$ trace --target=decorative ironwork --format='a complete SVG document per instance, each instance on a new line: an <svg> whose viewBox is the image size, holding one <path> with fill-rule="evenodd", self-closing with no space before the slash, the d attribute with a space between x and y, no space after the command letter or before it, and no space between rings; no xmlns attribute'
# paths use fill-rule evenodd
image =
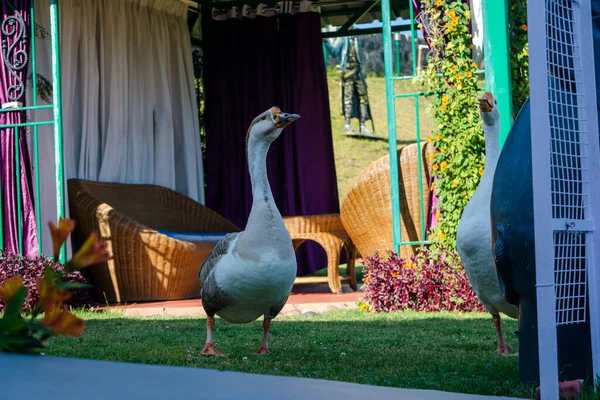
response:
<svg viewBox="0 0 600 400"><path fill-rule="evenodd" d="M13 15L7 16L1 24L1 31L3 36L2 41L2 53L4 64L10 73L15 79L16 83L8 87L7 92L7 96L10 101L20 101L24 94L25 89L23 80L19 77L18 72L22 70L27 66L28 58L26 51L18 48L19 44L26 45L28 37L26 31L26 25L21 13L15 10ZM12 44L8 45L8 38L13 38Z"/></svg>

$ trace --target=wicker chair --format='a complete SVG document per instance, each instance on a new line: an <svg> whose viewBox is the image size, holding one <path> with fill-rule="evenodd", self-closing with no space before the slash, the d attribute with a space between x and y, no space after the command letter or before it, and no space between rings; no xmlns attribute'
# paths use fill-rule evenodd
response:
<svg viewBox="0 0 600 400"><path fill-rule="evenodd" d="M74 245L79 246L91 232L97 232L107 243L113 259L107 263L89 268L94 285L102 299L117 303L139 301L175 300L197 297L200 291L198 275L202 263L214 248L216 241L186 241L167 236L159 231L167 231L185 233L221 233L239 231L239 228L218 214L187 197L167 188L151 185L136 185L99 182L71 179L68 183L70 214L77 224L73 237Z"/></svg>
<svg viewBox="0 0 600 400"><path fill-rule="evenodd" d="M377 252L381 255L393 247L390 182L389 156L385 156L372 163L360 174L355 178L342 202L341 211L341 221L358 250L364 258ZM420 201L417 160L419 154L416 143L405 147L398 151L399 163L401 226L402 241L421 241L421 224ZM429 205L429 184L431 176L431 163L428 156L434 152L433 146L427 142L420 145L422 161L422 186L424 198L424 212L427 212ZM418 246L402 246L401 251L401 257L408 257L414 253Z"/></svg>

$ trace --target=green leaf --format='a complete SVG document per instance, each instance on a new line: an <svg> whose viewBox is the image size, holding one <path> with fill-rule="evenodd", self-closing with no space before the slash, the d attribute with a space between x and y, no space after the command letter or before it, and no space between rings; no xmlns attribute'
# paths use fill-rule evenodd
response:
<svg viewBox="0 0 600 400"><path fill-rule="evenodd" d="M27 287L20 287L14 295L10 300L6 306L4 313L4 315L10 317L19 316L21 312L26 298L28 293Z"/></svg>

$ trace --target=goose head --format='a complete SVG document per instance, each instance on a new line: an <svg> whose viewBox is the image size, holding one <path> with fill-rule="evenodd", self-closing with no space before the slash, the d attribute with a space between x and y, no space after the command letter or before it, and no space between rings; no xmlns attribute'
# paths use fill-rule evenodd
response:
<svg viewBox="0 0 600 400"><path fill-rule="evenodd" d="M272 107L255 118L251 123L247 139L249 141L263 141L270 143L279 137L283 129L296 120L300 118L300 116L296 114L283 113L278 107Z"/></svg>
<svg viewBox="0 0 600 400"><path fill-rule="evenodd" d="M479 100L480 113L485 126L494 126L499 120L499 114L497 102L493 95L489 92L485 92Z"/></svg>

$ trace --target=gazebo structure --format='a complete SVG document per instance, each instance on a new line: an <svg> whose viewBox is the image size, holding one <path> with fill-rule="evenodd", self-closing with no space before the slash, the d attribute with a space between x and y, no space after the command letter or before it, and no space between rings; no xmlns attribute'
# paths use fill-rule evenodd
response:
<svg viewBox="0 0 600 400"><path fill-rule="evenodd" d="M284 215L339 213L323 53L317 54L322 37L383 33L388 115L394 243L396 248L407 243L400 236L398 170L394 98L414 98L418 121L418 99L426 93L393 93L393 81L412 77L393 77L392 32L409 31L415 39L420 1L396 0L235 1L209 0L3 0L2 42L3 54L1 101L3 229L0 233L0 247L28 255L48 253L52 242L43 225L46 221L69 215L66 182L71 178L139 184L155 184L168 187L210 207L241 227L249 209L249 184L245 175L244 146L245 129L253 116L274 103L304 116L293 132L276 145L269 163L275 196ZM511 107L506 22L506 1L483 1L483 25L488 34L487 46L495 47L486 61L486 77L502 108ZM201 142L191 47L202 48L205 102L202 110L206 142ZM356 23L382 20L383 28L347 30ZM308 248L302 257L309 262L323 261ZM401 17L413 23L391 27L391 20ZM339 25L338 31L321 33L322 26ZM415 140L421 140L417 122ZM481 38L481 26L473 34ZM67 249L63 247L61 258L65 260ZM413 61L418 56L412 44Z"/></svg>

